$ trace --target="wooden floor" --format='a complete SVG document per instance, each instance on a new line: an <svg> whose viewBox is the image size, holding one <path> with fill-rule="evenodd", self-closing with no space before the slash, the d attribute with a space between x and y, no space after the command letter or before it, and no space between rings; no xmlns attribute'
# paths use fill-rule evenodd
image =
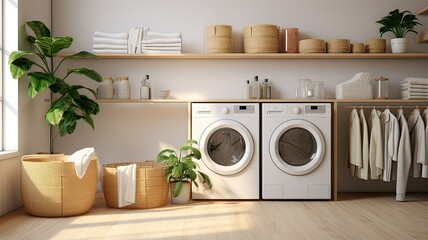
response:
<svg viewBox="0 0 428 240"><path fill-rule="evenodd" d="M98 195L93 208L89 213L78 217L58 218L41 218L29 216L24 209L19 209L5 216L0 219L0 239L90 239L232 239L377 239L398 239L402 240L413 239L428 239L428 194L408 194L408 202L396 202L393 194L348 194L339 194L339 201L215 201L206 202L196 201L186 205L169 205L161 208L145 210L131 210L111 209L106 206L102 195Z"/></svg>

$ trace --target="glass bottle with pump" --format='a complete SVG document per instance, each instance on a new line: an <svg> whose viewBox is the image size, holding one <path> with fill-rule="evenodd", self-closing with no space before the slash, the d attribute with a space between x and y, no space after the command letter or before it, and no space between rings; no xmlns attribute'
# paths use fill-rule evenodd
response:
<svg viewBox="0 0 428 240"><path fill-rule="evenodd" d="M269 82L268 83L268 79L265 79L263 83L262 84L262 99L271 99L271 86Z"/></svg>
<svg viewBox="0 0 428 240"><path fill-rule="evenodd" d="M252 91L252 86L250 84L250 80L246 80L246 85L245 83L244 87L243 91L244 89L243 98L246 99L251 99Z"/></svg>
<svg viewBox="0 0 428 240"><path fill-rule="evenodd" d="M150 99L150 89L147 85L147 79L148 75L147 75L142 79L140 89L140 99Z"/></svg>
<svg viewBox="0 0 428 240"><path fill-rule="evenodd" d="M254 80L251 87L252 89L252 97L250 98L255 99L261 99L261 91L262 93L261 87L258 81L258 76L256 76L255 75Z"/></svg>

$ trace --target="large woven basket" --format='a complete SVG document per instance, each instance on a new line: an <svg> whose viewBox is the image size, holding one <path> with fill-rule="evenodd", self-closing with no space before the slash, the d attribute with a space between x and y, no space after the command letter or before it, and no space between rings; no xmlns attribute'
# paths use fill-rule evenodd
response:
<svg viewBox="0 0 428 240"><path fill-rule="evenodd" d="M260 24L256 25L249 25L244 27L243 32L243 45L245 53L278 53L279 49L279 30L278 26L274 25L266 24Z"/></svg>
<svg viewBox="0 0 428 240"><path fill-rule="evenodd" d="M50 155L41 154L27 155L22 157L21 190L21 194L25 209L32 215L44 217L59 217L79 215L91 210L96 194L97 172L97 165L95 160L92 160L83 178L79 179L76 174L74 162L64 162L68 157L67 155L57 154Z"/></svg>
<svg viewBox="0 0 428 240"><path fill-rule="evenodd" d="M165 178L166 176L166 168L164 165L153 162L137 162L136 179L136 199L134 204L123 207L123 208L134 209L141 209L161 207L167 203L168 191L169 185ZM118 208L117 176L117 167L132 164L128 162L123 163L117 163L105 164L103 170L103 190L105 199L108 206L112 208Z"/></svg>
<svg viewBox="0 0 428 240"><path fill-rule="evenodd" d="M206 27L205 32L205 52L208 53L231 53L233 52L233 48L232 27L229 25L210 25Z"/></svg>

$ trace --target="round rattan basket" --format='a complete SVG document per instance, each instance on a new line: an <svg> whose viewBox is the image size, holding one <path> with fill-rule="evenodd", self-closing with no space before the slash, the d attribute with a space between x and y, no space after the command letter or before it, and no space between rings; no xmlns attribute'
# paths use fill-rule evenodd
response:
<svg viewBox="0 0 428 240"><path fill-rule="evenodd" d="M228 25L210 25L206 27L205 32L205 52L208 53L233 53L232 26Z"/></svg>
<svg viewBox="0 0 428 240"><path fill-rule="evenodd" d="M61 217L79 215L89 211L93 204L96 194L97 172L97 164L95 160L91 161L85 175L80 180L76 175L74 162L64 162L69 156L60 154L36 154L34 155L26 155L22 157L21 190L21 194L24 206L28 213L35 216L46 217Z"/></svg>
<svg viewBox="0 0 428 240"><path fill-rule="evenodd" d="M259 24L255 25L249 25L244 27L243 32L243 45L245 53L278 53L279 49L279 30L278 26L274 25L266 24Z"/></svg>
<svg viewBox="0 0 428 240"><path fill-rule="evenodd" d="M134 204L123 207L121 208L134 209L143 209L160 207L166 204L168 196L168 189L169 185L165 178L166 176L166 167L162 164L154 162L137 162L136 179L136 198ZM103 168L103 192L107 205L112 208L118 208L117 175L117 167L133 164L129 162L122 163L115 163L105 164Z"/></svg>

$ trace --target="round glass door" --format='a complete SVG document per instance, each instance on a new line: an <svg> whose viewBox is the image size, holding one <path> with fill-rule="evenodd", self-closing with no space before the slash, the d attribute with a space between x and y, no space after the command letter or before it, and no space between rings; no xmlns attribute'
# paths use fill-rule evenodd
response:
<svg viewBox="0 0 428 240"><path fill-rule="evenodd" d="M316 169L323 160L325 149L325 143L321 133L318 128L311 123L303 120L291 120L282 124L276 129L272 135L270 145L270 154L275 164L283 171L289 174L296 175L304 175Z"/></svg>
<svg viewBox="0 0 428 240"><path fill-rule="evenodd" d="M200 144L202 156L202 160L209 169L219 174L225 175L229 175L237 173L243 170L251 161L254 149L252 137L246 128L239 123L231 120L221 120L210 125L203 133L200 140Z"/></svg>

